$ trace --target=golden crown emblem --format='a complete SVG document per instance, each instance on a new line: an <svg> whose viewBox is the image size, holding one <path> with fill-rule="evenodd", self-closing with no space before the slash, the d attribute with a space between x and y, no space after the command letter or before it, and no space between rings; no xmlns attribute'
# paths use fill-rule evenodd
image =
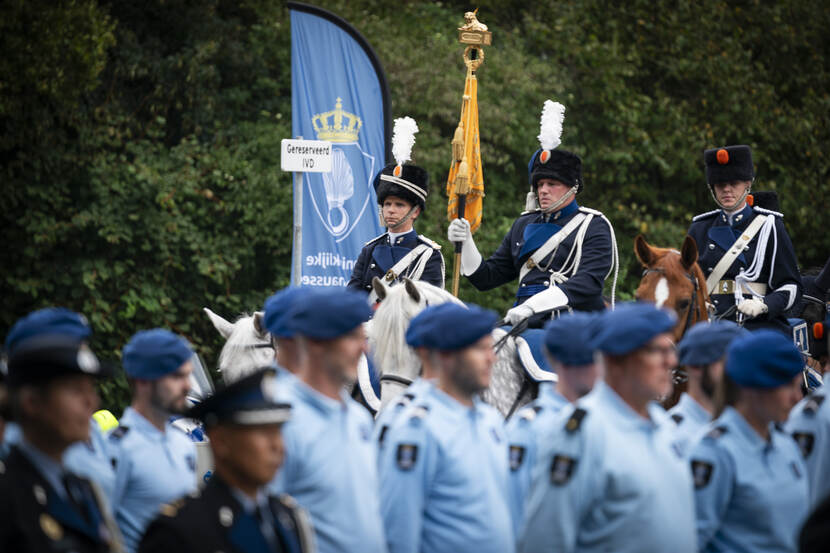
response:
<svg viewBox="0 0 830 553"><path fill-rule="evenodd" d="M334 142L357 142L359 130L362 126L362 122L361 118L354 114L347 112L342 109L342 99L337 97L335 109L319 114L314 115L312 119L312 124L318 140L324 140Z"/></svg>

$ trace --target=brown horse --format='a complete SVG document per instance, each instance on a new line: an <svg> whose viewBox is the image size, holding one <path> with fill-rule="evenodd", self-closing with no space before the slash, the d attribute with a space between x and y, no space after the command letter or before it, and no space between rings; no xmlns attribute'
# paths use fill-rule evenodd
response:
<svg viewBox="0 0 830 553"><path fill-rule="evenodd" d="M696 323L708 319L707 303L708 299L705 277L697 262L698 256L697 246L693 238L686 236L679 252L673 249L653 247L642 236L638 234L634 243L636 256L645 269L636 293L636 299L655 302L662 307L673 309L678 314L678 322L674 329L674 339L677 344L687 330ZM664 400L663 405L667 409L675 404L687 386L681 372L675 372L675 384L672 394Z"/></svg>
<svg viewBox="0 0 830 553"><path fill-rule="evenodd" d="M680 250L656 247L649 245L642 235L638 235L634 240L635 253L645 270L636 292L637 300L656 302L661 307L672 309L678 314L678 321L674 331L675 342L679 341L688 329L696 323L708 319L706 280L697 262L698 256L697 246L693 238L686 236Z"/></svg>

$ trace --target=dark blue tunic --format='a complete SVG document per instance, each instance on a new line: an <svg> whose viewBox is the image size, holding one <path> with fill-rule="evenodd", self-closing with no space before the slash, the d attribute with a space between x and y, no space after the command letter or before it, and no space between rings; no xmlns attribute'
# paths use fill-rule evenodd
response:
<svg viewBox="0 0 830 553"><path fill-rule="evenodd" d="M425 237L417 235L414 229L412 231L396 238L395 244L391 244L389 234L385 233L366 243L360 254L356 263L350 280L347 287L367 291L372 289L372 279L376 277L383 279L387 271L419 244L425 244L432 248L432 254L419 280L425 281L438 287L444 288L444 264L439 245ZM413 269L416 264L417 258L409 265L409 270ZM400 276L407 276L406 270Z"/></svg>
<svg viewBox="0 0 830 553"><path fill-rule="evenodd" d="M751 330L762 327L775 328L788 332L789 326L783 313L800 297L802 286L793 245L784 225L782 214L748 206L734 216L731 225L727 216L721 209L699 215L694 218L688 233L697 243L699 255L698 261L705 276L709 276L719 261L741 234L759 214L774 214L777 243L771 234L768 242L763 266L756 282L766 284L768 288L764 300L769 309L768 313L745 321L745 326ZM750 267L756 255L760 233L759 231L749 243L747 250L740 254L720 279L733 281L740 271ZM716 290L710 298L719 316L735 304L734 294L718 294ZM743 297L751 297L748 293ZM735 320L734 314L730 319Z"/></svg>
<svg viewBox="0 0 830 553"><path fill-rule="evenodd" d="M496 252L489 258L468 278L477 289L484 291L514 280L520 276L521 267L534 252L546 242L548 238L568 223L582 209L574 202L548 217L538 210L522 214L515 222ZM584 238L581 260L577 271L566 281L558 285L568 297L570 308L582 311L595 311L605 309L602 294L604 282L609 274L612 265L613 249L610 223L597 212L589 210L596 215L590 222ZM518 287L516 305L524 302L531 296L547 288L552 274L562 270L575 244L578 231L573 231L560 245L556 251L551 253L525 275Z"/></svg>

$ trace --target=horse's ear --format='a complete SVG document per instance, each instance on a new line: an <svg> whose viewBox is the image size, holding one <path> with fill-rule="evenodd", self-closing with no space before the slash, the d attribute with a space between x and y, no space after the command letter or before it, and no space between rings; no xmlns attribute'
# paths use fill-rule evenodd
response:
<svg viewBox="0 0 830 553"><path fill-rule="evenodd" d="M253 318L253 324L256 331L260 334L265 334L267 331L264 326L264 312L259 311L254 313Z"/></svg>
<svg viewBox="0 0 830 553"><path fill-rule="evenodd" d="M681 263L685 270L689 271L698 260L698 251L696 241L691 236L687 235L684 240L681 249Z"/></svg>
<svg viewBox="0 0 830 553"><path fill-rule="evenodd" d="M372 281L372 285L373 289L377 296L380 301L382 301L386 298L387 292L386 287L378 277L373 277Z"/></svg>
<svg viewBox="0 0 830 553"><path fill-rule="evenodd" d="M635 238L634 243L634 250L637 258L644 267L648 268L654 263L655 257L650 246L642 235L638 234Z"/></svg>
<svg viewBox="0 0 830 553"><path fill-rule="evenodd" d="M421 294L414 282L408 278L403 278L405 289L408 294L415 303L420 303L421 298Z"/></svg>
<svg viewBox="0 0 830 553"><path fill-rule="evenodd" d="M205 307L203 309L210 319L213 325L223 338L227 339L232 334L234 326L233 324L210 310L209 308Z"/></svg>

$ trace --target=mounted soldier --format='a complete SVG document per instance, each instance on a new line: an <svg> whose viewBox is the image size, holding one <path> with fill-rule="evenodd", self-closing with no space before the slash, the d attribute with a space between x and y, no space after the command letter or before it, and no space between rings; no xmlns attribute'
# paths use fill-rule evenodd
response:
<svg viewBox="0 0 830 553"><path fill-rule="evenodd" d="M506 320L513 325L528 318L530 327L541 327L553 311L565 309L581 311L597 311L605 308L602 296L604 282L618 264L617 248L612 226L601 212L577 205L575 197L584 187L581 159L576 154L555 148L559 145L565 108L560 104L547 100L542 114L540 138L541 149L534 153L528 165L530 187L524 212L517 219L497 250L489 259L483 260L472 238L469 222L464 219L455 219L449 224L448 237L451 241L463 243L461 254L461 271L478 290L488 290L519 278L515 306L507 312Z"/></svg>
<svg viewBox="0 0 830 553"><path fill-rule="evenodd" d="M388 285L407 277L413 280L423 280L439 287L444 288L444 261L437 243L415 232L413 223L424 210L429 190L429 177L427 171L413 164L405 164L410 159L414 136L418 129L414 120L407 117L394 120L393 153L397 163L388 165L375 177L374 186L383 221L388 231L367 242L357 260L348 287L368 292L372 291L372 278L381 278Z"/></svg>
<svg viewBox="0 0 830 553"><path fill-rule="evenodd" d="M751 330L766 327L790 332L784 312L795 304L801 293L802 286L793 245L784 225L781 213L752 205L750 193L755 174L750 146L738 145L706 150L704 156L707 184L718 209L694 217L688 233L698 243L699 263L707 278L707 288L718 318L733 320L746 320L745 326Z"/></svg>

